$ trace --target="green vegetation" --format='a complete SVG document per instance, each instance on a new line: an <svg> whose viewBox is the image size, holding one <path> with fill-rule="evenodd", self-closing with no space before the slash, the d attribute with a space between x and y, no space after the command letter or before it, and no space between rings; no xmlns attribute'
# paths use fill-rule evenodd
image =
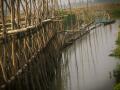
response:
<svg viewBox="0 0 120 90"><path fill-rule="evenodd" d="M110 56L114 56L120 58L120 31L118 34L118 38L116 42L117 47Z"/></svg>
<svg viewBox="0 0 120 90"><path fill-rule="evenodd" d="M75 14L68 14L65 16L64 17L63 21L64 19L64 28L65 30L71 28L71 26L75 25L76 21L76 17Z"/></svg>
<svg viewBox="0 0 120 90"><path fill-rule="evenodd" d="M120 65L117 65L116 69L114 71L114 76L116 79L116 83L120 84Z"/></svg>
<svg viewBox="0 0 120 90"><path fill-rule="evenodd" d="M114 71L114 76L116 79L116 84L114 88L114 90L120 90L120 65L117 65L117 67Z"/></svg>
<svg viewBox="0 0 120 90"><path fill-rule="evenodd" d="M73 13L69 11L69 12L62 10L60 10L59 13L62 17L63 16L64 30L70 29L70 28L76 24L76 15Z"/></svg>
<svg viewBox="0 0 120 90"><path fill-rule="evenodd" d="M120 90L120 83L118 84L114 87L114 90Z"/></svg>
<svg viewBox="0 0 120 90"><path fill-rule="evenodd" d="M116 69L114 71L114 75L116 79L116 84L114 88L114 90L120 90L120 64L118 65L117 65ZM116 42L117 48L112 52L114 53L110 55L113 56L114 56L120 59L120 31L118 34L118 38Z"/></svg>
<svg viewBox="0 0 120 90"><path fill-rule="evenodd" d="M120 9L119 8L117 9L112 9L110 12L113 18L120 18Z"/></svg>

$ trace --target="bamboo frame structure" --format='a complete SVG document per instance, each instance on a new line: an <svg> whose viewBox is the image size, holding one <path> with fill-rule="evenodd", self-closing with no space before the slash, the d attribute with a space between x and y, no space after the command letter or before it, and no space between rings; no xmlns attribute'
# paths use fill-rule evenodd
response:
<svg viewBox="0 0 120 90"><path fill-rule="evenodd" d="M0 67L2 71L0 75L0 79L4 81L0 81L0 84L4 82L9 82L14 79L16 75L26 63L30 62L31 60L39 50L45 47L49 42L56 34L56 29L54 26L54 24L58 26L59 26L59 30L61 30L64 28L60 28L62 24L61 21L60 23L56 23L60 21L58 20L59 21L54 21L55 18L53 18L55 13L55 3L57 2L46 0L4 0L0 0L0 13L1 11L0 20L0 43ZM50 3L52 3L52 6L50 6ZM5 9L6 6L6 11ZM3 50L3 53L1 53L2 52Z"/></svg>
<svg viewBox="0 0 120 90"><path fill-rule="evenodd" d="M58 48L61 44L58 39L59 39L63 42L62 38L58 38L57 36L57 32L61 32L64 31L64 16L60 14L59 13L62 7L63 10L63 6L59 4L58 0L0 0L0 10L1 14L0 23L0 64L1 70L0 79L4 81L0 81L0 85L4 83L4 82L8 84L7 85L13 81L17 80L18 81L16 82L21 84L20 77L24 76L25 82L30 72L31 82L32 83L36 82L35 83L40 87L38 84L39 80L37 79L35 80L37 81L32 81L32 79L39 78L38 75L36 77L32 76L32 72L42 72L42 70L46 69L46 67L40 63L37 63L37 66L41 67L43 69L38 70L35 65L33 64L37 61L36 60L41 62L45 64L47 64L47 62L46 57L42 54L40 52L42 51L46 53L44 54L50 58L47 58L47 59L52 58L56 58L57 54L53 51L54 55L52 56L50 52L47 54L44 49L48 47L51 47L54 46L54 51L58 52L57 50ZM71 14L73 13L71 4L70 0L68 0L69 9L64 9L65 13L67 14ZM71 24L70 26L72 30L77 24L78 23L73 24L71 20ZM48 60L50 64L55 64L55 60L51 61ZM46 72L45 71L45 75L44 78L48 77ZM57 41L56 41L52 38L56 37ZM38 52L42 56L37 56ZM45 85L48 86L48 84L46 81ZM50 42L53 42L52 46L50 44ZM35 88L34 84L31 88ZM79 15L75 13L75 16ZM33 68L36 68L36 69L33 70ZM43 60L41 59L45 59L45 61ZM52 66L47 65L50 67ZM60 0L60 4L61 2L61 0ZM6 6L6 11L5 9ZM58 45L57 44L58 41Z"/></svg>

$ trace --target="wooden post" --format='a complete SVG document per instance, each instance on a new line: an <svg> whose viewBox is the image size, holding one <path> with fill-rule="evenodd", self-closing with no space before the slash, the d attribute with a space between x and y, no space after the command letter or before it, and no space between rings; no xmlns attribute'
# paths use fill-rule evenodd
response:
<svg viewBox="0 0 120 90"><path fill-rule="evenodd" d="M6 62L6 43L4 43L3 46L3 60L0 60L0 63L3 75L4 81L7 81L7 76L5 70L5 68L6 64L5 66ZM4 42L6 39L6 33L5 22L4 9L4 4L3 0L0 0L0 4L1 14L0 12L2 21L3 27L3 32Z"/></svg>

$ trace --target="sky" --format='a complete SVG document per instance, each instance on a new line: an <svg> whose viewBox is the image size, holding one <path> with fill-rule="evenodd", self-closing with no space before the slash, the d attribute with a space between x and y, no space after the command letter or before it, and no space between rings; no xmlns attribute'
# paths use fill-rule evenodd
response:
<svg viewBox="0 0 120 90"><path fill-rule="evenodd" d="M119 2L120 4L120 0L88 0L89 1L89 2L100 3L110 3L110 2L114 3L118 3ZM87 0L75 0L71 0L69 1L73 4L81 4L79 3L83 1L86 2ZM67 6L68 4L68 0L61 0L62 6L63 5ZM59 0L59 1L60 1L60 0Z"/></svg>
<svg viewBox="0 0 120 90"><path fill-rule="evenodd" d="M96 0L94 1L101 2L120 2L120 0Z"/></svg>
<svg viewBox="0 0 120 90"><path fill-rule="evenodd" d="M90 1L94 1L100 3L113 2L120 2L120 0L88 0L88 1L92 2ZM83 1L86 2L87 0L70 0L71 4L72 3ZM62 3L68 3L68 0L61 0Z"/></svg>

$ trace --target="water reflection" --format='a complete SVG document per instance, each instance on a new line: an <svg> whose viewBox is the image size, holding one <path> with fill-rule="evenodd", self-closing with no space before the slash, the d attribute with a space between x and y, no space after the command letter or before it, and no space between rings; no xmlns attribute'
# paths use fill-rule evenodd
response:
<svg viewBox="0 0 120 90"><path fill-rule="evenodd" d="M69 48L65 49L62 55L62 60L60 66L61 67L58 74L57 75L55 82L55 85L53 90L112 90L114 83L113 73L112 72L118 62L113 57L109 57L109 55L114 48L115 46L115 41L117 37L118 28L117 27L117 23L114 24L106 26L102 26L90 32L91 33L87 35L78 40Z"/></svg>

